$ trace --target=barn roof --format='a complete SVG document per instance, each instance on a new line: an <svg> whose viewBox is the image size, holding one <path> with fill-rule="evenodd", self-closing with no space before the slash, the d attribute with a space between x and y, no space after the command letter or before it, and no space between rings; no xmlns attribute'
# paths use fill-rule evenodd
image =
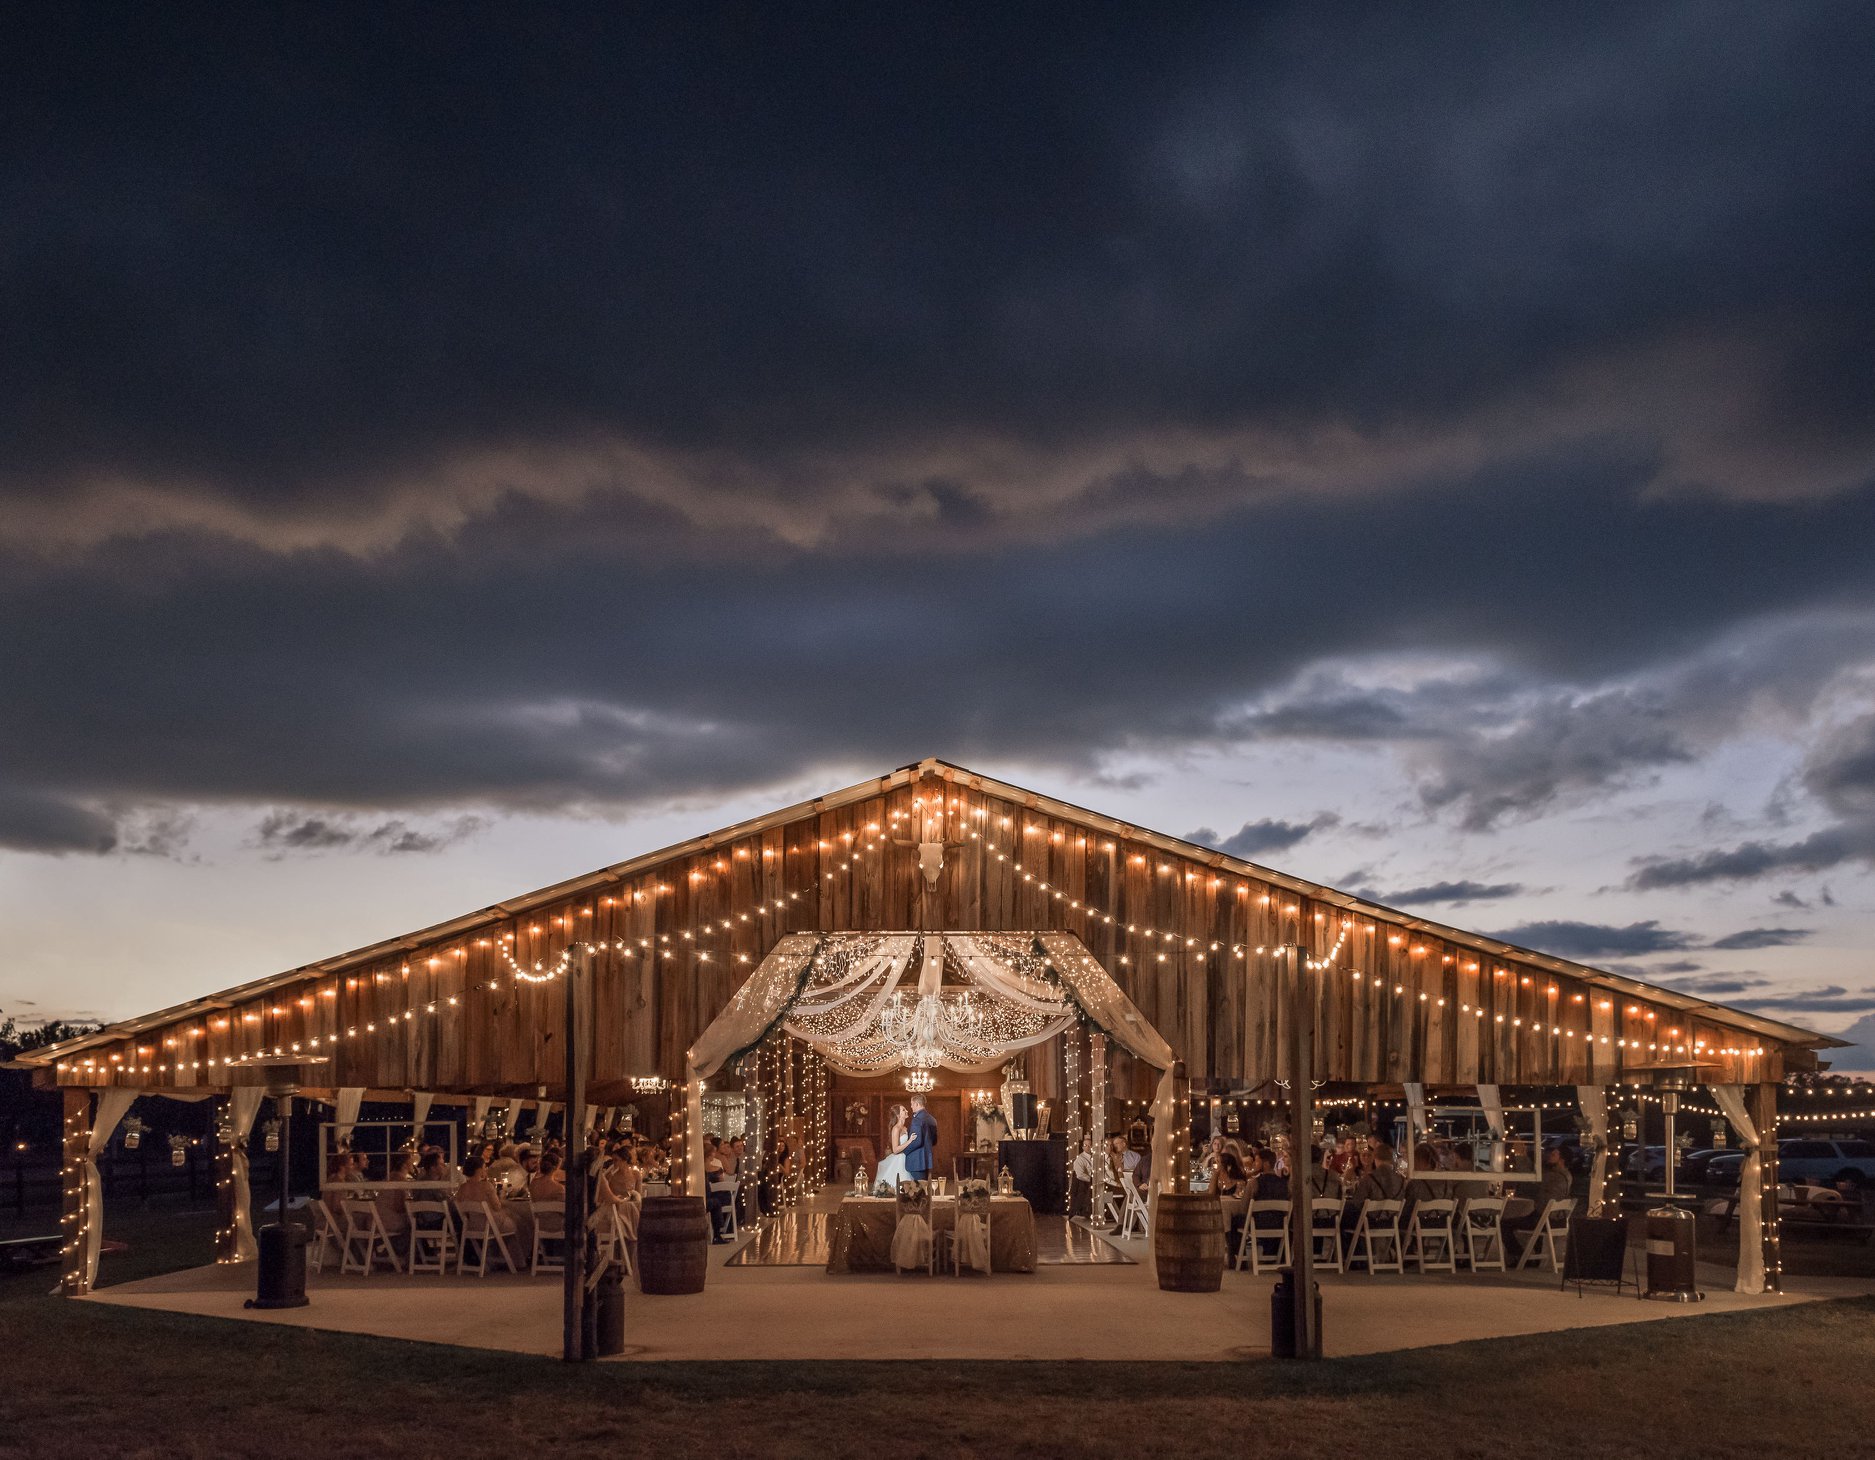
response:
<svg viewBox="0 0 1875 1460"><path fill-rule="evenodd" d="M112 1024L86 1035L20 1055L16 1065L45 1068L80 1051L235 1005L300 981L332 975L502 923L529 912L744 838L936 776L1108 836L1117 836L1220 871L1251 877L1397 930L1420 933L1475 950L1488 957L1515 960L1802 1049L1845 1048L1844 1041L1783 1022L1431 920L982 775L949 761L927 759L818 797L467 913L454 919Z"/></svg>

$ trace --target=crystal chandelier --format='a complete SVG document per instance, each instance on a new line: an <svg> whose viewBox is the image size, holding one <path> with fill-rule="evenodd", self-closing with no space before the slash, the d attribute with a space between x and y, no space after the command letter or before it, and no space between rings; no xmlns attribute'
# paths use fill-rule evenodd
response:
<svg viewBox="0 0 1875 1460"><path fill-rule="evenodd" d="M907 1071L903 1078L903 1083L906 1090L915 1094L929 1093L935 1086L935 1078L929 1069L914 1068Z"/></svg>
<svg viewBox="0 0 1875 1460"><path fill-rule="evenodd" d="M913 999L898 991L880 1008L879 1021L881 1036L901 1050L901 1063L910 1070L929 1069L942 1063L948 1053L977 1044L983 1037L985 1020L982 1004L969 989L922 994Z"/></svg>

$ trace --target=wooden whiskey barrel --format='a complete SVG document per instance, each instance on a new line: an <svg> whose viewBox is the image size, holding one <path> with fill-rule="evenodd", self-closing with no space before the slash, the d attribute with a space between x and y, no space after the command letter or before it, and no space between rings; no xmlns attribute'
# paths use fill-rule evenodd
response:
<svg viewBox="0 0 1875 1460"><path fill-rule="evenodd" d="M1226 1231L1222 1209L1217 1198L1212 1194L1160 1192L1153 1236L1154 1252L1159 1286L1164 1291L1219 1292L1226 1255Z"/></svg>
<svg viewBox="0 0 1875 1460"><path fill-rule="evenodd" d="M647 1294L690 1294L704 1291L711 1235L704 1197L663 1196L644 1198L639 1218L637 1264L640 1289Z"/></svg>

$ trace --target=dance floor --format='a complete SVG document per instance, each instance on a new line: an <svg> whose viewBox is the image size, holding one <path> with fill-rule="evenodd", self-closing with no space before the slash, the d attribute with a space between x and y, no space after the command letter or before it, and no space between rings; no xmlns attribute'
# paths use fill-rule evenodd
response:
<svg viewBox="0 0 1875 1460"><path fill-rule="evenodd" d="M828 1259L831 1212L822 1202L768 1219L724 1261L726 1267L825 1267ZM1064 1217L1038 1214L1035 1219L1036 1255L1038 1266L1131 1265L1135 1260L1079 1222Z"/></svg>

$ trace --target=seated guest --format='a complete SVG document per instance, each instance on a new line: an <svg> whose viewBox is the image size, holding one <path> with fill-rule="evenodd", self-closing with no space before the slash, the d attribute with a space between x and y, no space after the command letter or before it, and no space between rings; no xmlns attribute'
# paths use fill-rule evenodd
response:
<svg viewBox="0 0 1875 1460"><path fill-rule="evenodd" d="M1438 1152L1429 1144L1422 1143L1414 1151L1411 1173L1402 1188L1402 1198L1405 1204L1402 1211L1403 1224L1410 1219L1417 1204L1422 1201L1453 1199L1453 1183L1439 1179L1440 1163Z"/></svg>
<svg viewBox="0 0 1875 1460"><path fill-rule="evenodd" d="M729 1242L728 1228L735 1191L733 1179L727 1175L722 1155L718 1149L706 1149L705 1162L706 1203L712 1224L713 1241L719 1243Z"/></svg>
<svg viewBox="0 0 1875 1460"><path fill-rule="evenodd" d="M1225 1136L1220 1133L1212 1136L1208 1142L1200 1164L1200 1171L1208 1181L1214 1178L1221 1157L1228 1148Z"/></svg>
<svg viewBox="0 0 1875 1460"><path fill-rule="evenodd" d="M1087 1217L1091 1215L1092 1189L1097 1175L1092 1134L1083 1134L1071 1166L1070 1178L1069 1217Z"/></svg>
<svg viewBox="0 0 1875 1460"><path fill-rule="evenodd" d="M562 1157L556 1152L550 1151L539 1159L537 1169L529 1180L528 1190L530 1199L539 1202L562 1202L566 1199L565 1176L562 1166Z"/></svg>
<svg viewBox="0 0 1875 1460"><path fill-rule="evenodd" d="M1371 1141L1360 1153L1357 1179L1349 1192L1342 1219L1342 1227L1350 1234L1358 1225L1362 1208L1370 1201L1400 1199L1406 1182L1395 1166L1393 1149L1383 1141Z"/></svg>
<svg viewBox="0 0 1875 1460"><path fill-rule="evenodd" d="M1290 1183L1287 1177L1277 1172L1274 1153L1267 1147L1259 1146L1252 1152L1256 1164L1250 1169L1252 1199L1259 1201L1285 1201L1290 1199Z"/></svg>
<svg viewBox="0 0 1875 1460"><path fill-rule="evenodd" d="M514 1154L519 1169L507 1178L506 1186L509 1191L517 1194L523 1191L531 1192L532 1184L540 1169L541 1157L534 1147L523 1145Z"/></svg>
<svg viewBox="0 0 1875 1460"><path fill-rule="evenodd" d="M1351 1135L1343 1135L1338 1141L1335 1149L1322 1162L1324 1169L1335 1177L1340 1178L1354 1165L1357 1159L1355 1138Z"/></svg>
<svg viewBox="0 0 1875 1460"><path fill-rule="evenodd" d="M479 1203L488 1207L494 1228L504 1236L516 1234L517 1220L506 1208L499 1187L486 1176L486 1170L480 1157L471 1155L462 1162L464 1180L453 1195L459 1210Z"/></svg>
<svg viewBox="0 0 1875 1460"><path fill-rule="evenodd" d="M1560 1147L1545 1149L1540 1180L1535 1186L1521 1185L1515 1189L1521 1202L1513 1213L1511 1202L1507 1202L1503 1227L1506 1233L1523 1237L1534 1230L1546 1205L1551 1201L1566 1200L1573 1190L1573 1177Z"/></svg>
<svg viewBox="0 0 1875 1460"><path fill-rule="evenodd" d="M373 1199L378 1211L379 1221L388 1235L398 1236L408 1231L410 1223L405 1205L410 1194L401 1188L413 1179L414 1154L407 1150L399 1150L390 1155L386 1189L375 1193Z"/></svg>
<svg viewBox="0 0 1875 1460"><path fill-rule="evenodd" d="M511 1142L500 1145L496 1159L486 1166L486 1178L501 1188L506 1189L515 1179L522 1168L517 1156L517 1146Z"/></svg>
<svg viewBox="0 0 1875 1460"><path fill-rule="evenodd" d="M443 1182L448 1180L445 1154L441 1147L430 1146L424 1149L416 1171L416 1180L424 1182Z"/></svg>

